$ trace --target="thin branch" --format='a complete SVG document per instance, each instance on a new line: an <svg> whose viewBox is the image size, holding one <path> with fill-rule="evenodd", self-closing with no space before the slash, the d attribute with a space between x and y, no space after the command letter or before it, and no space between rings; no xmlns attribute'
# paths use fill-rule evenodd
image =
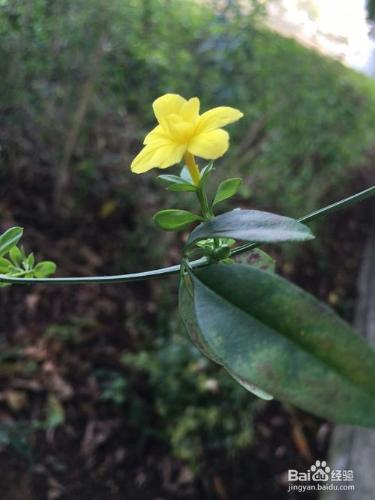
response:
<svg viewBox="0 0 375 500"><path fill-rule="evenodd" d="M344 199L339 201L317 210L309 214L298 219L297 220L302 223L308 223L312 221L335 212L348 207L375 195L375 186L372 187L348 197ZM240 254L253 249L259 245L255 243L248 243L234 249L231 253L232 256Z"/></svg>
<svg viewBox="0 0 375 500"><path fill-rule="evenodd" d="M34 284L38 283L55 284L116 283L123 283L151 279L176 274L180 272L180 264L172 266L143 272L120 275L108 276L80 277L52 278L17 278L0 275L0 282L6 283L23 284ZM369 188L344 199L320 209L298 219L301 223L307 223L332 213L348 207L375 195L375 185ZM231 256L235 256L244 253L253 249L259 245L256 243L249 243L236 248L231 252ZM209 264L209 259L204 257L189 263L192 268L202 267Z"/></svg>

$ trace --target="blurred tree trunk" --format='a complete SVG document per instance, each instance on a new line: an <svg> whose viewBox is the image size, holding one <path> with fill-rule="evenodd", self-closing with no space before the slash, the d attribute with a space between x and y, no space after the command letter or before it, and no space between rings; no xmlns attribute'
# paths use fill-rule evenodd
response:
<svg viewBox="0 0 375 500"><path fill-rule="evenodd" d="M84 83L77 103L76 110L73 114L70 128L68 132L60 163L58 166L57 177L55 185L54 202L54 208L56 212L60 211L63 204L63 198L69 186L71 177L71 159L75 149L84 120L86 116L95 87L96 80L99 73L101 60L103 55L105 43L105 35L102 33L89 59L88 66L89 70L88 75Z"/></svg>

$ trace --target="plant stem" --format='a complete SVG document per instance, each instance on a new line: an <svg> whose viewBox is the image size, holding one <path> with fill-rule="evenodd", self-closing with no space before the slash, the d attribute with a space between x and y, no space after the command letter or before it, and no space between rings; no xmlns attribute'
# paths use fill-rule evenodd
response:
<svg viewBox="0 0 375 500"><path fill-rule="evenodd" d="M210 208L205 190L200 186L199 186L196 194L200 203L203 217L206 221L213 217L213 214Z"/></svg>
<svg viewBox="0 0 375 500"><path fill-rule="evenodd" d="M0 282L20 284L34 284L38 283L55 284L114 283L125 283L135 281L144 280L176 274L180 272L180 264L168 267L138 273L110 276L78 277L54 278L25 278L9 277L4 275L0 275ZM315 211L298 219L301 223L307 223L352 205L370 197L375 195L375 185L365 190L337 202ZM236 248L231 252L231 256L235 256L244 253L253 249L260 245L253 243L248 243ZM190 262L190 267L195 268L204 266L210 263L206 257Z"/></svg>
<svg viewBox="0 0 375 500"><path fill-rule="evenodd" d="M213 215L208 202L206 193L204 187L200 186L201 176L198 165L197 165L194 157L190 152L186 152L184 156L184 160L187 167L189 171L193 183L197 188L196 194L200 204L203 216L206 221L210 219Z"/></svg>
<svg viewBox="0 0 375 500"><path fill-rule="evenodd" d="M194 156L190 153L186 152L184 156L184 160L186 165L188 169L194 185L198 187L201 178L199 169L197 164L196 164Z"/></svg>

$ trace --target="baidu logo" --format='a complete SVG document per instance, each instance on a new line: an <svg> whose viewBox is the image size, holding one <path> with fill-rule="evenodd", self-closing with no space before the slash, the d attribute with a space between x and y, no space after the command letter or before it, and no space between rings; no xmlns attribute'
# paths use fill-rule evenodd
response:
<svg viewBox="0 0 375 500"><path fill-rule="evenodd" d="M315 491L326 491L330 490L345 491L354 491L354 477L353 470L333 469L329 466L325 460L316 460L314 464L310 466L308 470L303 472L293 469L288 469L288 477L289 487L288 492L296 491L300 492Z"/></svg>
<svg viewBox="0 0 375 500"><path fill-rule="evenodd" d="M318 482L330 480L330 474L331 470L325 461L316 460L315 464L312 465L308 471L304 472L300 472L296 470L292 469L288 470L288 481L296 481L307 482L314 481Z"/></svg>
<svg viewBox="0 0 375 500"><path fill-rule="evenodd" d="M325 461L320 462L319 460L316 460L315 464L310 467L311 475L311 480L316 481L327 481L331 478L329 474L331 470L330 468Z"/></svg>

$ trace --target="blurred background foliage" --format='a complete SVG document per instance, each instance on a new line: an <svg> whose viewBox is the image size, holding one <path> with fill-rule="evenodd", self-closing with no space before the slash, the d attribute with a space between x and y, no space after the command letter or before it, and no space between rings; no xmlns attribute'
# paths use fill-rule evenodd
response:
<svg viewBox="0 0 375 500"><path fill-rule="evenodd" d="M0 0L0 214L2 227L15 222L26 227L26 242L46 258L56 259L60 275L128 272L177 261L180 253L175 236L160 234L149 218L155 210L177 204L177 195L164 192L155 181L155 171L141 177L130 174L129 163L139 149L145 133L154 125L151 102L166 91L200 97L203 109L226 104L243 110L246 117L231 129L231 151L216 164L218 177L242 175L245 181L237 204L298 216L353 191L354 184L364 188L375 131L375 84L367 78L264 27L265 2L253 0L244 11L236 1L200 2L189 0ZM116 483L127 480L113 472L117 459L122 471L127 448L140 464L133 477L157 470L160 456L166 453L186 464L193 472L209 470L209 462L247 448L254 440L253 416L264 405L203 359L183 336L175 311L176 299L174 280L121 287L76 287L73 293L65 288L12 288L2 291L0 378L4 384L0 402L0 444L11 445L30 461L52 456L60 465L79 450L95 490L97 470L105 477L112 475ZM327 248L302 255L298 274L290 265L281 265L282 273L307 280L312 291L350 315L354 298L346 295L358 262L352 259L361 252L347 244L332 251ZM336 278L328 257L346 252L348 276ZM302 457L310 457L294 415L292 437ZM212 470L212 486L201 487L215 490L219 498L226 498L220 481ZM46 466L55 481L61 480L62 469ZM319 431L321 422L308 419L309 432ZM103 496L95 497L82 490L78 498L110 498L107 488ZM181 203L186 208L194 207L194 198L187 194ZM227 479L238 486L243 480L228 472ZM348 225L353 239L358 235L358 224ZM155 466L144 460L144 456L155 456ZM59 457L54 444L61 444Z"/></svg>
<svg viewBox="0 0 375 500"><path fill-rule="evenodd" d="M255 202L267 204L272 200L273 208L295 215L315 207L327 191L339 185L359 165L372 142L375 113L375 87L372 82L338 63L327 59L261 27L262 5L245 16L235 2L230 2L218 12L208 6L185 0L157 0L65 1L38 0L31 2L3 0L0 5L1 69L1 106L6 119L18 122L31 119L42 142L53 149L57 197L61 198L66 184L73 152L88 146L89 138L109 121L123 122L123 136L127 131L135 141L134 153L146 130L153 126L151 101L165 92L176 92L186 96L200 95L203 108L227 103L244 110L245 118L234 130L230 158L226 157L221 163L231 163L247 177ZM90 148L80 160L79 170L101 168L97 152ZM128 160L120 154L117 160L127 174ZM276 196L281 185L285 186L284 197ZM8 152L5 145L2 154L6 161Z"/></svg>

